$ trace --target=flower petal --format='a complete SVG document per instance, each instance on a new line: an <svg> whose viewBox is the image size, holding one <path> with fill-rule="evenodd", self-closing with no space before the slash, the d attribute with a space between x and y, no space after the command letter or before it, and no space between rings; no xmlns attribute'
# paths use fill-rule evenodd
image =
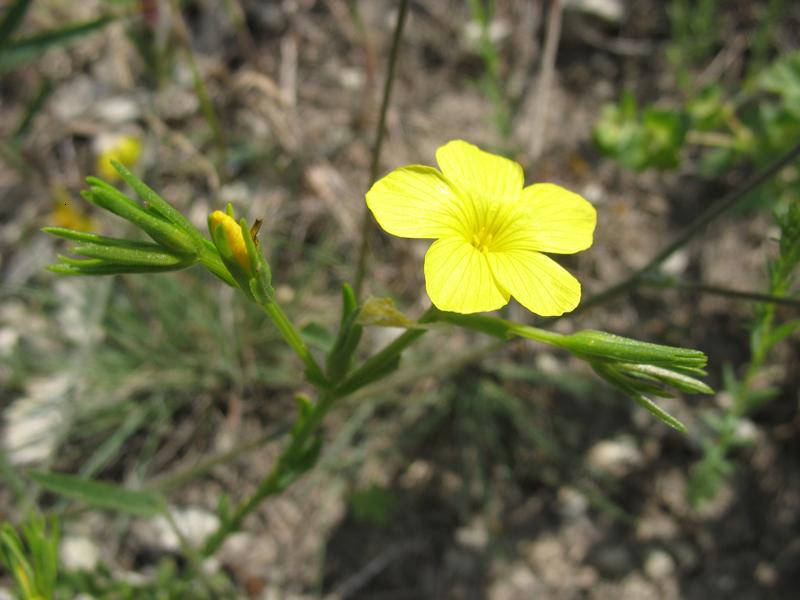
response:
<svg viewBox="0 0 800 600"><path fill-rule="evenodd" d="M458 203L455 190L439 171L432 167L417 165L413 165L394 170L376 182L366 194L366 202L381 227L392 235L409 238L435 238L454 234L461 227L458 216Z"/></svg>
<svg viewBox="0 0 800 600"><path fill-rule="evenodd" d="M440 147L436 153L436 159L442 171L447 178L468 193L478 196L486 200L517 200L524 184L524 177L521 165L509 159L482 150L476 146L462 140L454 140Z"/></svg>
<svg viewBox="0 0 800 600"><path fill-rule="evenodd" d="M559 316L574 309L580 301L581 289L580 283L562 267L545 255L529 250L510 250L501 252L489 252L487 255L490 267L499 285L506 290L528 310L542 316Z"/></svg>
<svg viewBox="0 0 800 600"><path fill-rule="evenodd" d="M529 186L523 189L521 197L521 208L530 220L527 246L534 250L551 253L568 254L579 252L591 246L596 222L596 210L591 204L579 195L554 184L542 183Z"/></svg>
<svg viewBox="0 0 800 600"><path fill-rule="evenodd" d="M486 255L460 237L449 237L435 241L426 254L424 268L427 292L434 305L441 310L467 314L471 313L495 310L508 303L510 296L499 288L490 270Z"/></svg>

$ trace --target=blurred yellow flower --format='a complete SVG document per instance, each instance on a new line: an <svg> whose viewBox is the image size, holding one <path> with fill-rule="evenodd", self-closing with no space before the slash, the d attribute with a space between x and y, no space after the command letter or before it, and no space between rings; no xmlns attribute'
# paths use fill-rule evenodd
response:
<svg viewBox="0 0 800 600"><path fill-rule="evenodd" d="M413 165L396 169L375 183L366 195L366 202L381 227L389 233L400 237L436 239L426 253L424 268L427 292L435 306L441 310L467 314L498 309L506 304L512 296L530 311L543 316L557 316L574 309L580 301L581 288L579 282L561 266L541 252L569 255L591 247L597 211L580 196L557 185L545 183L525 187L522 167L514 161L484 151L464 141L454 140L439 148L435 155L441 171L429 166Z"/></svg>
<svg viewBox="0 0 800 600"><path fill-rule="evenodd" d="M224 212L216 209L210 216L211 227L216 228L221 226L228 246L235 259L244 270L249 274L251 270L249 257L245 241L243 237L240 225L230 216Z"/></svg>
<svg viewBox="0 0 800 600"><path fill-rule="evenodd" d="M121 179L119 175L112 165L110 160L115 160L127 167L132 169L138 162L141 156L142 150L142 143L138 137L128 135L118 138L114 143L103 150L97 155L96 169L99 175L104 179L111 182L115 182Z"/></svg>
<svg viewBox="0 0 800 600"><path fill-rule="evenodd" d="M53 209L49 221L60 227L80 231L89 232L93 230L94 226L92 219L77 210L74 202L67 190L61 185L55 185L51 191L53 199Z"/></svg>

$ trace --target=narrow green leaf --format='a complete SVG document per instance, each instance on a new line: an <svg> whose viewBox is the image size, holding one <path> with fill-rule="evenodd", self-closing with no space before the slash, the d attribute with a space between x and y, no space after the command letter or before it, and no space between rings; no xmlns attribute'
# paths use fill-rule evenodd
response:
<svg viewBox="0 0 800 600"><path fill-rule="evenodd" d="M713 389L701 381L692 377L664 368L651 365L619 363L615 365L620 371L627 372L633 375L644 376L687 393L691 393L714 394Z"/></svg>
<svg viewBox="0 0 800 600"><path fill-rule="evenodd" d="M16 0L13 4L6 9L6 12L0 24L0 51L8 42L10 38L20 25L31 4L31 0Z"/></svg>
<svg viewBox="0 0 800 600"><path fill-rule="evenodd" d="M314 347L326 352L330 349L334 341L329 331L319 323L313 321L308 323L300 329L300 335L304 342L310 346Z"/></svg>
<svg viewBox="0 0 800 600"><path fill-rule="evenodd" d="M352 288L348 283L344 283L342 289L342 312L339 329L326 359L326 372L330 380L337 383L345 377L349 369L353 356L362 336L363 328L357 321L359 307L357 299Z"/></svg>
<svg viewBox="0 0 800 600"><path fill-rule="evenodd" d="M683 433L687 433L688 431L684 424L656 404L651 400L631 386L629 381L626 379L614 369L602 363L593 363L592 367L598 375L625 393L638 404L667 425Z"/></svg>
<svg viewBox="0 0 800 600"><path fill-rule="evenodd" d="M45 267L48 271L62 275L79 276L93 276L127 274L146 273L153 273L176 270L172 267L167 267L117 264L111 264L101 260L90 259L82 260L59 256L62 264L52 264Z"/></svg>
<svg viewBox="0 0 800 600"><path fill-rule="evenodd" d="M45 79L40 85L36 94L28 104L25 112L22 118L12 134L12 144L19 145L24 137L28 132L36 116L41 110L52 89L52 85L48 79Z"/></svg>
<svg viewBox="0 0 800 600"><path fill-rule="evenodd" d="M686 434L688 431L685 425L666 411L653 402L645 396L641 394L630 394L631 398L639 405L647 410L664 423L682 433Z"/></svg>
<svg viewBox="0 0 800 600"><path fill-rule="evenodd" d="M84 190L82 194L87 200L127 220L136 225L148 234L153 240L171 250L184 254L197 254L197 249L193 239L184 231L167 221L146 211L143 207L117 190L112 191L106 188L93 187L88 191Z"/></svg>
<svg viewBox="0 0 800 600"><path fill-rule="evenodd" d="M163 509L163 504L157 497L147 492L131 490L110 484L87 479L74 475L50 472L33 471L28 474L32 479L48 491L100 508L118 511L138 516L151 517L160 514Z"/></svg>
<svg viewBox="0 0 800 600"><path fill-rule="evenodd" d="M194 238L199 247L206 241L205 237L198 231L184 215L140 179L133 174L127 167L115 160L110 162L127 184L132 188L145 204L145 208L150 208Z"/></svg>
<svg viewBox="0 0 800 600"><path fill-rule="evenodd" d="M784 323L774 329L767 337L765 343L767 347L772 347L799 329L800 329L800 319L796 319Z"/></svg>
<svg viewBox="0 0 800 600"><path fill-rule="evenodd" d="M146 242L117 238L113 238L87 232L73 230L59 227L45 227L41 230L48 234L74 241L104 246L148 250L160 250L161 247L151 242Z"/></svg>
<svg viewBox="0 0 800 600"><path fill-rule="evenodd" d="M148 249L116 247L111 247L93 244L74 247L72 251L76 254L92 258L96 258L118 264L131 265L169 267L183 267L188 266L192 263L181 257L164 252L159 246L154 249Z"/></svg>
<svg viewBox="0 0 800 600"><path fill-rule="evenodd" d="M274 290L271 284L272 277L271 270L261 249L257 245L248 225L246 219L242 218L239 223L245 245L247 250L252 276L250 282L250 288L256 298L263 304L274 300Z"/></svg>
<svg viewBox="0 0 800 600"><path fill-rule="evenodd" d="M91 21L69 25L63 28L54 31L50 31L19 40L7 43L0 53L0 72L9 70L25 62L35 59L52 48L65 46L73 43L88 34L103 27L113 20L109 15Z"/></svg>

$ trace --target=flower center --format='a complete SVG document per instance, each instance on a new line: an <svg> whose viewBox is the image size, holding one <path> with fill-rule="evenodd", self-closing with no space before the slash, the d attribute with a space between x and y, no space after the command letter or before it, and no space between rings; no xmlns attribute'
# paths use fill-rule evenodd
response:
<svg viewBox="0 0 800 600"><path fill-rule="evenodd" d="M473 246L481 252L486 253L489 251L491 243L495 234L483 225L477 232L473 233L471 242Z"/></svg>

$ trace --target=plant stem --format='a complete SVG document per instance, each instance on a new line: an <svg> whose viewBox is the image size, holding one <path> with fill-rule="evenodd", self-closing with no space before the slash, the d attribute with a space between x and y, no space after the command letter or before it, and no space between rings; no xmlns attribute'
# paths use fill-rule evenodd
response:
<svg viewBox="0 0 800 600"><path fill-rule="evenodd" d="M548 14L546 39L542 57L542 64L536 90L536 100L533 117L531 123L530 137L532 141L530 148L530 160L537 161L540 157L544 145L548 111L550 107L550 91L553 85L553 80L557 52L561 35L561 24L564 5L563 0L551 0L550 7Z"/></svg>
<svg viewBox="0 0 800 600"><path fill-rule="evenodd" d="M245 518L259 506L264 499L285 489L292 482L286 480L288 469L291 465L291 459L304 449L311 436L318 428L327 414L337 401L362 386L357 386L346 393L334 391L324 391L308 416L300 420L300 427L293 431L290 443L281 453L271 471L261 483L254 494L242 504L235 511L206 542L203 549L203 556L211 556L230 534L239 530ZM341 389L347 389L349 383L357 382L359 377L387 363L397 356L413 342L426 332L425 328L407 331L367 361L342 384ZM275 303L263 307L274 306L273 313L279 316L273 319L277 325L282 322L289 326L286 330L279 328L289 344L289 337L297 333ZM438 311L432 307L420 317L419 322L430 322Z"/></svg>
<svg viewBox="0 0 800 600"><path fill-rule="evenodd" d="M180 1L172 0L172 10L174 17L174 30L177 38L185 52L193 78L194 89L204 117L210 127L213 139L220 153L220 162L224 166L227 159L227 145L224 133L211 101L202 75L195 59L188 28L181 12Z"/></svg>
<svg viewBox="0 0 800 600"><path fill-rule="evenodd" d="M309 374L312 375L317 382L326 380L320 367L297 330L280 307L276 302L269 302L261 306L262 307L278 329L284 339L292 349L304 363Z"/></svg>
<svg viewBox="0 0 800 600"><path fill-rule="evenodd" d="M800 143L770 165L752 176L744 184L728 193L724 197L704 211L697 219L688 226L670 243L664 248L644 266L635 271L622 281L609 287L581 303L570 315L574 315L596 305L601 304L637 286L645 275L663 262L695 236L723 214L736 205L742 198L765 182L797 158L800 154Z"/></svg>
<svg viewBox="0 0 800 600"><path fill-rule="evenodd" d="M769 294L731 289L707 285L700 283L684 282L665 280L667 281L652 281L645 278L641 285L656 287L671 288L680 290L707 294L771 304L780 304L800 308L800 300L795 298L778 296Z"/></svg>
<svg viewBox="0 0 800 600"><path fill-rule="evenodd" d="M222 522L218 530L206 541L202 552L203 556L212 556L229 535L239 530L245 518L257 508L265 498L280 492L287 487L286 477L288 461L304 448L309 439L319 426L326 415L340 396L330 393L322 395L315 405L311 413L303 420L300 428L295 430L288 446L283 450L269 474L261 483L254 494L238 507L232 516Z"/></svg>
<svg viewBox="0 0 800 600"><path fill-rule="evenodd" d="M387 73L384 87L382 100L372 153L370 169L370 186L376 181L378 173L380 157L385 131L386 116L388 111L388 107L391 97L396 65L399 54L399 49L410 0L400 0L397 18L389 58ZM370 212L365 205L363 214L361 232L361 244L359 250L356 273L353 288L357 299L361 295L366 269L366 264L369 245L368 239L371 228L371 219Z"/></svg>

